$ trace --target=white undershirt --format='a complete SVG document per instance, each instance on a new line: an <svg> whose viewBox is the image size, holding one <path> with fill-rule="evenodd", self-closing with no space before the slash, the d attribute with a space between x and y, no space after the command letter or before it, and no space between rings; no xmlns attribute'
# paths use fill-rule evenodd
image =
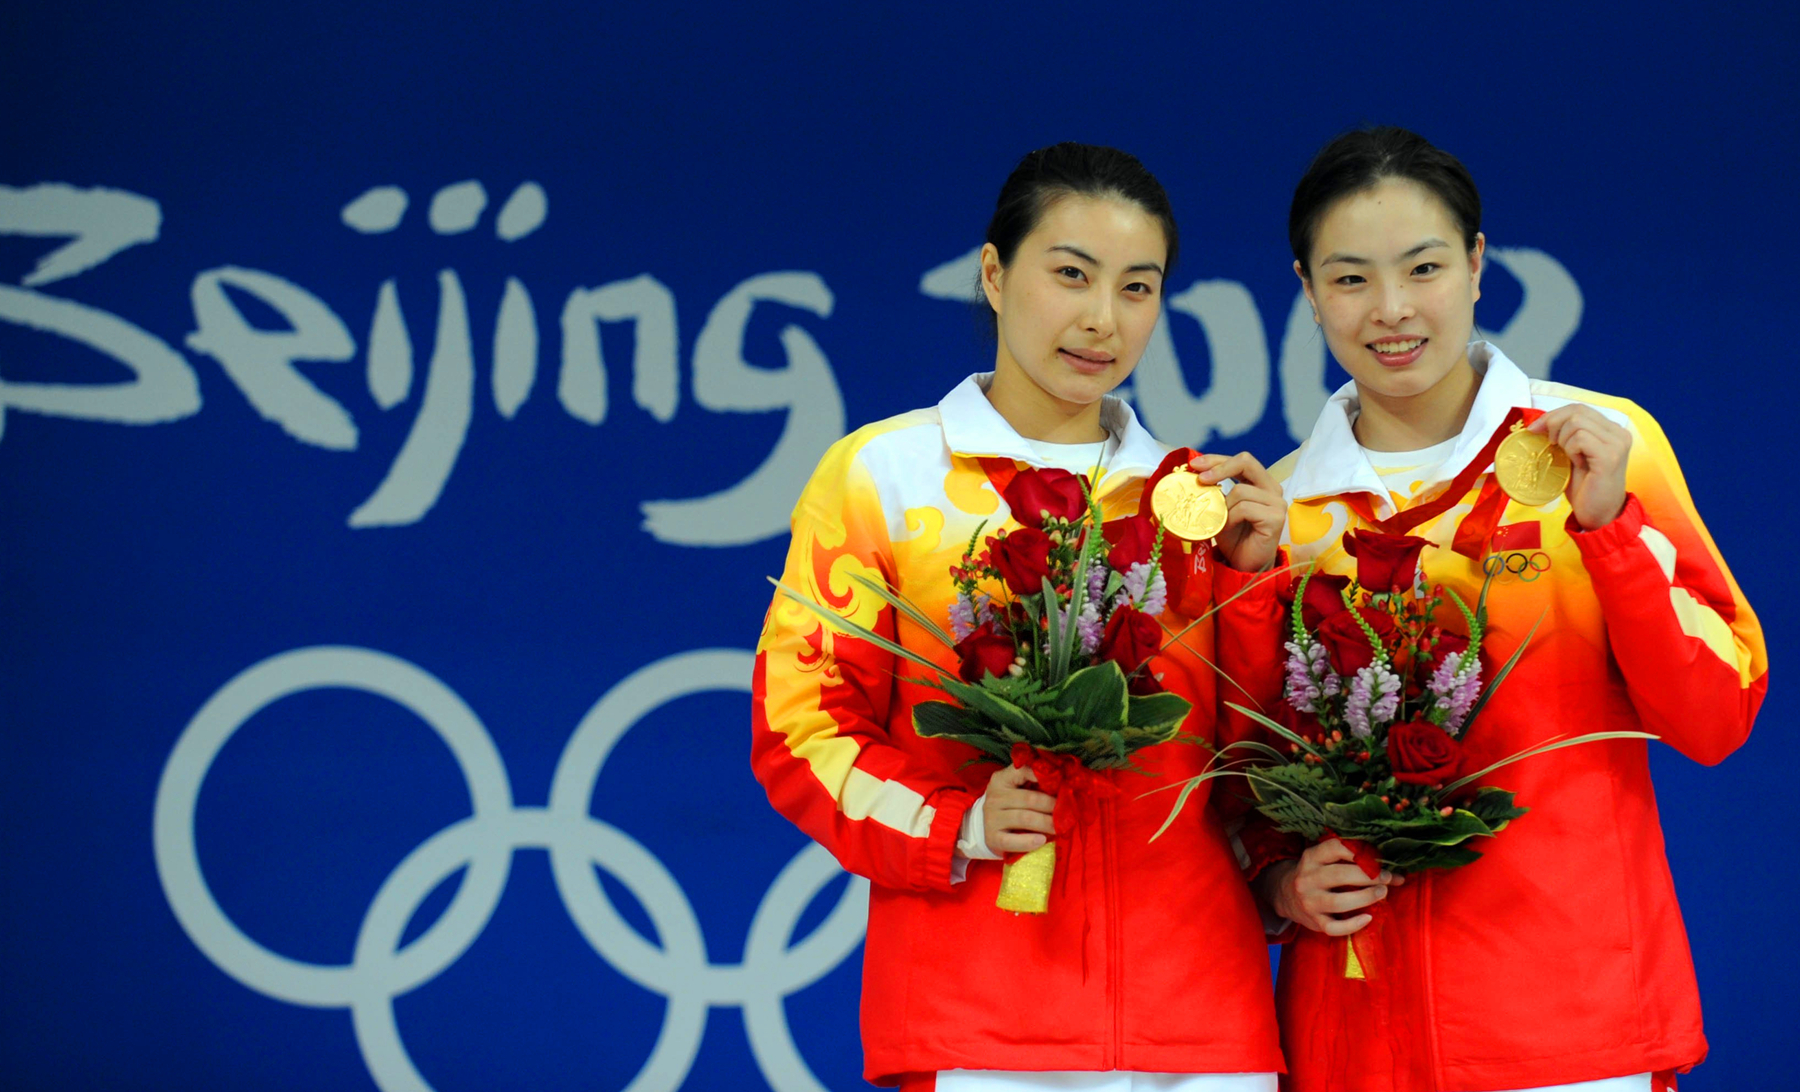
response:
<svg viewBox="0 0 1800 1092"><path fill-rule="evenodd" d="M1453 438L1420 450L1398 452L1378 451L1358 446L1395 500L1409 500L1428 482L1436 481L1438 468L1452 453L1459 439Z"/></svg>

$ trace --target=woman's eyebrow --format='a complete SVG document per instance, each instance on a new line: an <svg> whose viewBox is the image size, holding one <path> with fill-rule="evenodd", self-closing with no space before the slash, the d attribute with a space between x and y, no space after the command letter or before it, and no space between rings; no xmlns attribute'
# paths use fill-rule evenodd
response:
<svg viewBox="0 0 1800 1092"><path fill-rule="evenodd" d="M1046 253L1063 252L1071 254L1092 265L1098 267L1104 265L1098 259L1075 246L1068 244L1059 244L1048 247Z"/></svg>
<svg viewBox="0 0 1800 1092"><path fill-rule="evenodd" d="M1103 262L1075 246L1068 244L1058 244L1047 248L1047 253L1058 252L1068 253L1097 268L1104 268ZM1124 272L1154 272L1160 275L1164 272L1161 264L1153 262L1139 262L1126 267Z"/></svg>

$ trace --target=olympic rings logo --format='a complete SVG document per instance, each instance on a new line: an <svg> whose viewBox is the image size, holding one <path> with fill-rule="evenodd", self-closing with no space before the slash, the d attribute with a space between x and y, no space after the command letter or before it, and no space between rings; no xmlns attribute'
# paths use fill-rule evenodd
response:
<svg viewBox="0 0 1800 1092"><path fill-rule="evenodd" d="M797 945L792 936L805 907L841 870L824 848L810 844L782 869L756 909L739 964L711 964L692 904L662 863L635 839L588 814L599 772L615 744L636 721L667 702L698 692L748 689L754 657L742 650L694 650L651 664L623 680L588 711L563 749L546 807L516 806L500 753L476 716L450 688L417 666L382 652L351 647L312 647L280 653L239 673L203 705L178 739L157 787L153 831L156 867L169 905L191 940L218 968L253 990L295 1005L348 1009L367 1069L382 1092L431 1092L400 1039L392 1002L451 967L480 935L498 904L517 849L547 849L557 889L574 924L592 948L633 982L668 999L663 1024L650 1056L625 1092L673 1092L695 1062L710 1006L740 1006L752 1052L768 1084L779 1092L825 1092L799 1055L789 1030L783 1000L837 967L862 941L867 916L868 882L854 876L824 922ZM207 771L233 734L261 709L288 696L320 688L349 688L385 697L417 715L441 737L465 776L474 812L429 838L407 855L382 883L361 923L349 965L327 965L289 959L258 944L225 915L205 883L194 838L195 811ZM609 870L648 912L662 945L646 940L619 915L594 873L594 864ZM400 945L407 924L429 893L463 868L465 876L445 912L410 944Z"/></svg>
<svg viewBox="0 0 1800 1092"><path fill-rule="evenodd" d="M1551 569L1552 561L1548 554L1540 550L1531 552L1511 552L1503 554L1492 554L1483 560L1483 571L1486 576L1493 577L1504 574L1518 577L1523 582L1533 582Z"/></svg>

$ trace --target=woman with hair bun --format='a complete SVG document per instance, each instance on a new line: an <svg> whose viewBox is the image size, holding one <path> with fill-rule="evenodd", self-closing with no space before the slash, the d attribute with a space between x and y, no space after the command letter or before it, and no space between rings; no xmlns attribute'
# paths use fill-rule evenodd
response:
<svg viewBox="0 0 1800 1092"><path fill-rule="evenodd" d="M1471 339L1486 254L1476 184L1457 159L1403 128L1346 133L1320 151L1295 191L1289 225L1295 268L1330 350L1352 379L1332 397L1305 443L1273 469L1287 491L1291 555L1325 573L1355 574L1341 539L1359 527L1427 538L1421 573L1473 603L1490 573L1485 678L1537 628L1522 657L1461 743L1467 773L1554 737L1609 730L1649 731L1694 761L1716 764L1745 740L1767 684L1760 626L1700 520L1670 446L1656 420L1633 402L1527 376L1492 343ZM1260 853L1257 889L1279 914L1299 924L1282 954L1277 1000L1290 1076L1283 1086L1301 1092L1644 1092L1666 1088L1707 1054L1696 981L1664 848L1644 739L1618 739L1555 751L1508 767L1493 778L1530 808L1463 868L1368 877L1341 841ZM1491 441L1519 417L1568 456L1567 487L1536 507L1494 492ZM1369 928L1386 960L1355 980L1329 939ZM1463 623L1451 606L1438 621L1457 631Z"/></svg>
<svg viewBox="0 0 1800 1092"><path fill-rule="evenodd" d="M971 765L974 747L913 732L911 707L940 693L902 678L904 665L875 645L826 628L796 602L777 596L758 645L753 694L752 766L775 807L871 885L861 1017L866 1077L878 1083L946 1092L1052 1089L1273 1092L1280 1063L1262 921L1213 809L1192 809L1152 847L1169 798L1140 795L1198 772L1207 752L1175 742L1136 754L1148 775L1103 771L1121 792L1098 799L1059 870L1046 915L1013 915L995 907L1003 854L1034 850L1053 832L1054 797L1037 789L1032 770ZM1018 526L1002 497L1023 467L1094 474L1093 490L1108 519L1138 512L1147 481L1176 460L1111 393L1133 370L1161 313L1164 280L1177 255L1176 225L1164 190L1137 159L1113 149L1062 143L1027 155L1005 184L981 254L981 286L996 323L994 372L968 376L937 405L862 427L828 451L797 504L783 583L957 672L956 657L847 578L854 572L883 580L935 619L945 619L956 594L949 573L976 531ZM1164 685L1194 703L1183 730L1206 737L1250 726L1216 719L1220 699L1210 660L1265 701L1279 693L1279 665L1263 654L1279 636L1280 607L1269 580L1253 575L1275 564L1285 507L1266 470L1247 455L1195 457L1203 480L1234 479L1227 526L1212 551L1165 544L1166 624L1176 630L1234 593L1250 588L1149 663Z"/></svg>

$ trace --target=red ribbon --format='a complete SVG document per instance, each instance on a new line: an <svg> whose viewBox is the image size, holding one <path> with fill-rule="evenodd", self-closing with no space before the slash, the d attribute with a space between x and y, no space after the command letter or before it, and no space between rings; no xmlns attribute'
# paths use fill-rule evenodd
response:
<svg viewBox="0 0 1800 1092"><path fill-rule="evenodd" d="M1542 415L1543 411L1528 407L1514 407L1508 412L1482 449L1442 491L1430 501L1398 512L1387 520L1376 519L1366 494L1353 494L1345 498L1347 504L1364 522L1382 534L1403 535L1446 512L1465 496L1478 477L1491 469L1496 450L1517 424L1529 425ZM1456 553L1477 560L1481 557L1504 512L1508 499L1499 486L1497 478L1491 477L1484 485L1472 510L1459 524L1452 547Z"/></svg>
<svg viewBox="0 0 1800 1092"><path fill-rule="evenodd" d="M1315 1016L1305 1035L1283 1041L1290 1073L1298 1085L1326 1088L1379 1088L1393 1092L1431 1092L1430 1025L1420 940L1423 922L1430 914L1430 876L1421 872L1403 886L1390 888L1389 898L1368 907L1372 922L1350 937L1333 937L1303 929L1283 957L1279 990L1290 1007L1298 997ZM1356 855L1356 864L1372 878L1380 873L1379 861L1368 844L1339 837ZM1347 947L1353 942L1365 977L1346 977Z"/></svg>
<svg viewBox="0 0 1800 1092"><path fill-rule="evenodd" d="M1096 820L1099 801L1117 796L1120 789L1110 778L1082 764L1075 756L1039 751L1026 743L1014 743L1012 750L1012 763L1015 768L1030 767L1036 777L1038 790L1055 796L1053 820L1055 834L1069 854L1079 860L1082 873L1080 891L1083 919L1081 937L1083 981L1087 978L1087 941L1091 923L1086 895L1087 830ZM1059 862L1053 885L1059 897L1066 896L1066 887L1071 861L1066 857Z"/></svg>
<svg viewBox="0 0 1800 1092"><path fill-rule="evenodd" d="M978 461L998 495L1003 495L1019 472L1019 468L1015 461L1009 458L981 457Z"/></svg>

